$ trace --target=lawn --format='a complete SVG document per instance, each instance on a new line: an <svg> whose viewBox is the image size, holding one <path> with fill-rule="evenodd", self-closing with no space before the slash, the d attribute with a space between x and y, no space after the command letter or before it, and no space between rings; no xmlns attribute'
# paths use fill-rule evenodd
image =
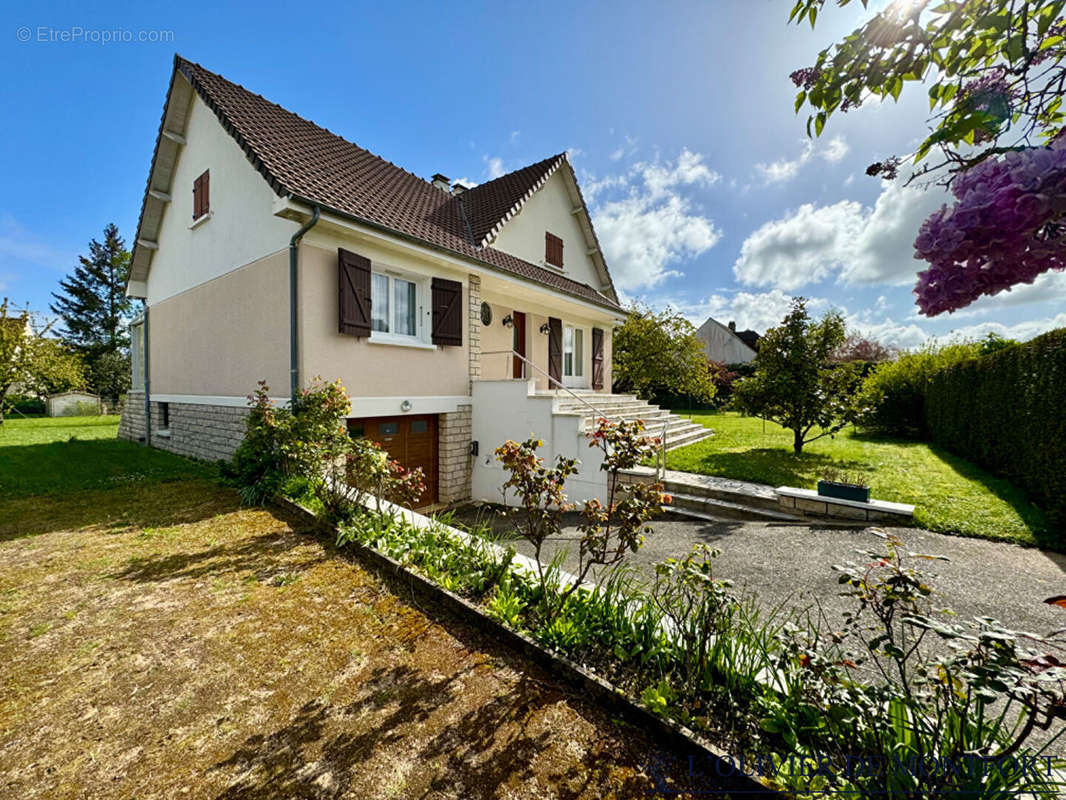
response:
<svg viewBox="0 0 1066 800"><path fill-rule="evenodd" d="M277 510L241 508L235 492L202 475L188 477L201 467L175 456L113 441L114 421L38 421L8 427L0 454L0 482L19 486L20 498L0 493L0 795L27 799L89 797L333 798L648 797L656 787L644 767L656 745L639 731L621 725L484 635L434 608L418 608L398 579L383 578L348 560L311 530L305 518ZM52 466L16 476L32 462L10 452L54 447ZM101 465L114 477L107 488L74 489Z"/></svg>
<svg viewBox="0 0 1066 800"><path fill-rule="evenodd" d="M792 433L774 424L732 412L693 412L693 420L715 430L714 438L667 453L667 468L770 484L816 489L817 479L829 468L862 474L871 487L874 498L915 504L915 524L930 530L1059 549L1066 549L1066 542L1050 533L1044 514L1016 486L931 444L872 436L850 428L807 445L799 457L792 452Z"/></svg>
<svg viewBox="0 0 1066 800"><path fill-rule="evenodd" d="M142 481L155 481L207 476L213 474L213 467L116 438L119 420L117 416L8 419L0 427L0 496L5 497L60 493L92 488L102 488Z"/></svg>

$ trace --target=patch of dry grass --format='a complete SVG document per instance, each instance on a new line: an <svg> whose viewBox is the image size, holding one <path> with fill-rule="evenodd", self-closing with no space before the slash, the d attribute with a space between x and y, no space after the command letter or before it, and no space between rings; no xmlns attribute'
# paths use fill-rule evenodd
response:
<svg viewBox="0 0 1066 800"><path fill-rule="evenodd" d="M624 728L468 626L400 599L374 575L340 556L283 512L239 508L234 493L202 479L0 502L0 795L23 798L128 797L570 798L647 797L655 787L641 768L655 745L636 730Z"/></svg>

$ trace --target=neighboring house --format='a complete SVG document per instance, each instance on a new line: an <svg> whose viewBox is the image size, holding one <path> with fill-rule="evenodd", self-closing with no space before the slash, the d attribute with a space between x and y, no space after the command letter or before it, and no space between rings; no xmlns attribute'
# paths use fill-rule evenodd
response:
<svg viewBox="0 0 1066 800"><path fill-rule="evenodd" d="M755 331L748 330L737 333L735 322L730 321L726 327L711 317L696 331L704 344L704 352L710 360L728 364L735 363L745 363L753 360L756 355L759 336Z"/></svg>
<svg viewBox="0 0 1066 800"><path fill-rule="evenodd" d="M135 241L128 295L145 299L145 312L131 330L135 383L123 411L121 435L202 459L229 458L243 437L248 394L264 379L279 404L317 378L341 380L351 398L350 432L381 442L404 465L425 470L428 487L422 504L455 502L472 497L498 500L502 476L491 452L507 438L542 437L548 459L562 452L585 458L584 413L563 413L574 392L584 391L598 403L610 400L612 328L624 318L571 165L565 152L468 190L437 174L428 182L243 88L176 55Z"/></svg>

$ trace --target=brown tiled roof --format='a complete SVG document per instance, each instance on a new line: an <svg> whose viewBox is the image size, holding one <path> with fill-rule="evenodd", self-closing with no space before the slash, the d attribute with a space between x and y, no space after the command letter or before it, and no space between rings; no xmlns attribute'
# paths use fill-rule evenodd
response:
<svg viewBox="0 0 1066 800"><path fill-rule="evenodd" d="M483 244L488 236L495 233L510 213L543 184L566 158L566 153L561 153L474 187L463 194L463 200L469 213L473 238L476 243Z"/></svg>
<svg viewBox="0 0 1066 800"><path fill-rule="evenodd" d="M288 195L410 239L486 264L490 267L615 310L619 305L592 287L493 248L477 246L484 239L477 232L491 230L549 168L554 169L567 157L563 153L455 196L311 122L194 63L175 56L175 68L183 74L279 196Z"/></svg>

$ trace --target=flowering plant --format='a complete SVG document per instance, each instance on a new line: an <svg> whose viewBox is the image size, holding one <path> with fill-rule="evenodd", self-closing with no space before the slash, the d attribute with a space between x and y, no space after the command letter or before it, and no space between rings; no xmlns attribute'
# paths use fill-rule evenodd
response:
<svg viewBox="0 0 1066 800"><path fill-rule="evenodd" d="M920 273L915 290L922 313L931 316L964 307L982 295L993 295L1019 283L1031 283L1045 271L1066 269L1066 137L1060 137L1049 147L1026 148L988 159L958 175L951 187L957 202L950 208L946 205L926 219L915 242L916 257L928 261L931 267Z"/></svg>
<svg viewBox="0 0 1066 800"><path fill-rule="evenodd" d="M622 487L618 473L635 466L652 452L659 440L643 436L643 420L613 422L600 417L594 430L588 434L590 445L603 451L601 470L608 472L606 504L595 498L584 502L581 512L578 572L566 586L556 586L556 571L544 568L541 557L544 542L560 534L563 513L575 507L565 499L565 480L577 472L577 460L559 455L555 467L548 467L535 451L544 444L540 439L531 438L522 443L507 441L494 452L510 475L503 488L516 490L523 511L516 524L516 531L533 545L540 584L541 611L545 624L550 624L570 596L584 584L593 567L609 568L619 564L628 552L636 552L643 544L644 534L652 531L646 522L672 499L663 492L663 485L638 483Z"/></svg>

